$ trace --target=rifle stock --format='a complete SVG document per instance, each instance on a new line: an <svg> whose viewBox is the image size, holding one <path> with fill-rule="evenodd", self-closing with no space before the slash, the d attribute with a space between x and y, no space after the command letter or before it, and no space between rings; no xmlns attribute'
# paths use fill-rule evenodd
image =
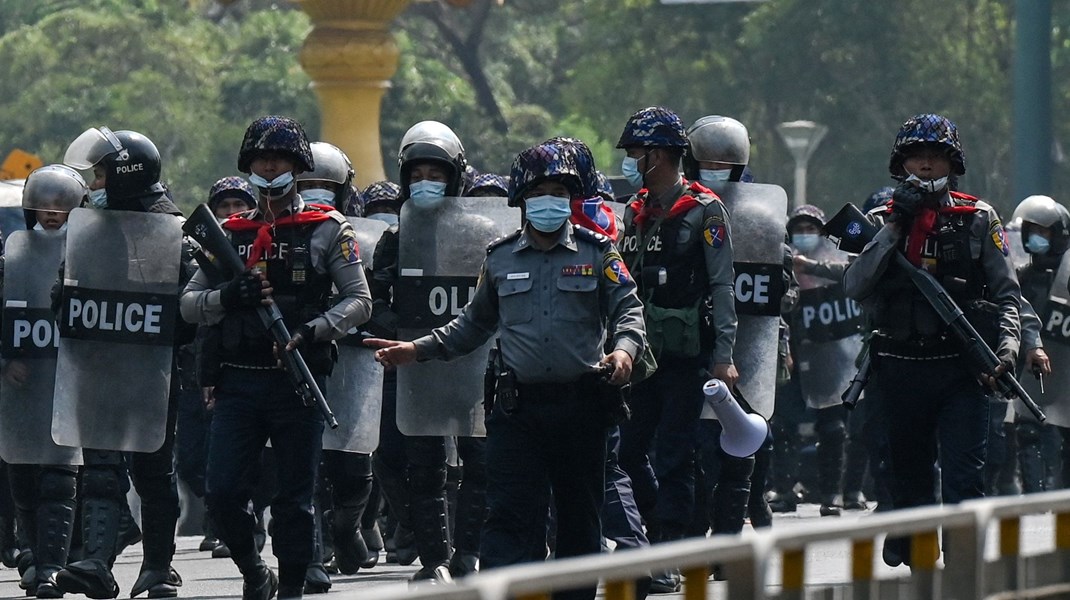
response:
<svg viewBox="0 0 1070 600"><path fill-rule="evenodd" d="M183 226L183 231L199 245L200 249L195 256L203 271L220 275L222 279L212 283L217 284L232 278L245 271L245 265L233 247L212 211L202 203L196 208ZM317 405L330 429L338 428L338 422L299 350L285 351L285 346L292 338L276 305L272 303L267 306L259 306L256 310L261 321L280 349L279 354L283 366L296 390L306 405Z"/></svg>

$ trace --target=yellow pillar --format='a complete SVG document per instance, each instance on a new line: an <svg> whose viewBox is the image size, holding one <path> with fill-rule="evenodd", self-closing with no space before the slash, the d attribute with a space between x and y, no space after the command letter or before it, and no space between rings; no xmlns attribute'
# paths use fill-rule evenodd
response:
<svg viewBox="0 0 1070 600"><path fill-rule="evenodd" d="M306 39L300 54L301 64L312 80L321 108L321 140L335 144L347 153L354 165L357 185L362 187L385 178L380 145L380 106L383 95L398 65L399 50L389 29L390 23L409 5L409 0L294 0L310 17L314 27Z"/></svg>

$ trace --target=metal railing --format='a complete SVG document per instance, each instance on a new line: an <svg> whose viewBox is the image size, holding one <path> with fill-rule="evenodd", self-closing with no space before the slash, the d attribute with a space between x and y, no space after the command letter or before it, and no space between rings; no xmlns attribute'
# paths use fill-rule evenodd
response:
<svg viewBox="0 0 1070 600"><path fill-rule="evenodd" d="M824 520L770 528L737 536L718 536L706 539L692 539L640 549L507 567L473 575L452 586L421 585L402 590L363 590L359 596L365 600L408 600L422 598L469 600L549 600L551 592L604 583L606 600L632 600L635 579L655 571L678 567L684 576L684 597L688 600L705 600L710 594L710 565L719 565L727 583L727 599L763 600L768 598L799 599L806 597L806 549L818 542L847 541L851 544L850 580L809 589L811 595L837 589L838 597L859 600L899 598L902 591L911 599L949 598L953 599L1070 597L1070 490L1023 496L980 499L953 506L934 506L869 515L857 520ZM874 574L876 540L882 535L910 536L912 567L908 578L878 579ZM1054 513L1053 550L1025 558L1021 552L1021 520L1022 516ZM780 554L780 589L771 589L765 584L771 573L771 558ZM998 539L998 558L985 561L986 542L993 533ZM941 546L947 561L940 569Z"/></svg>

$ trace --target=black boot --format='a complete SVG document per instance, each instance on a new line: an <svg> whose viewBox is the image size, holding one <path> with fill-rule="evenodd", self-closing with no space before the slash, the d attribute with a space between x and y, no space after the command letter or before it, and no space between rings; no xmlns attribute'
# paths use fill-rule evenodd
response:
<svg viewBox="0 0 1070 600"><path fill-rule="evenodd" d="M773 439L770 434L754 456L755 461L750 483L751 481L747 511L753 527L758 528L768 527L772 525L772 511L765 495L766 484L773 453Z"/></svg>
<svg viewBox="0 0 1070 600"><path fill-rule="evenodd" d="M314 532L314 550L313 559L306 568L304 579L303 591L310 594L328 593L332 583L324 565L323 527L319 525L322 517L319 503L313 502L316 526Z"/></svg>
<svg viewBox="0 0 1070 600"><path fill-rule="evenodd" d="M457 512L455 520L454 552L449 564L450 573L455 579L474 573L477 569L482 528L487 516L487 510L485 495L485 483L477 483L469 480L462 482L458 493Z"/></svg>
<svg viewBox="0 0 1070 600"><path fill-rule="evenodd" d="M142 502L142 520L144 525L143 544L144 555L140 573L131 590L131 597L135 597L147 591L149 598L162 598L177 597L178 589L182 584L182 579L171 565L175 549L175 530L178 514L178 507L165 500L159 500L154 502Z"/></svg>
<svg viewBox="0 0 1070 600"><path fill-rule="evenodd" d="M385 544L377 522L373 520L371 527L360 529L361 538L363 539L368 550L368 554L366 560L361 564L361 568L368 569L374 567L379 561L380 551L384 549Z"/></svg>
<svg viewBox="0 0 1070 600"><path fill-rule="evenodd" d="M410 495L404 474L388 466L376 456L374 460L374 472L381 491L388 504L390 513L396 523L395 528L392 532L393 550L387 545L387 562L396 562L401 565L406 566L412 564L418 558L411 520Z"/></svg>
<svg viewBox="0 0 1070 600"><path fill-rule="evenodd" d="M17 557L19 553L19 545L16 540L15 529L15 519L12 517L5 516L0 518L0 561L5 567L14 568L17 566ZM5 489L3 493L8 493Z"/></svg>
<svg viewBox="0 0 1070 600"><path fill-rule="evenodd" d="M774 435L773 451L771 468L772 472L771 490L767 496L768 505L773 513L795 512L801 499L795 490L799 468L797 443L792 435Z"/></svg>
<svg viewBox="0 0 1070 600"><path fill-rule="evenodd" d="M432 496L418 499L412 503L411 513L416 541L422 567L413 577L413 581L425 580L442 583L451 583L452 579L447 565L450 558L450 545L449 541L446 499L442 496Z"/></svg>
<svg viewBox="0 0 1070 600"><path fill-rule="evenodd" d="M679 569L671 568L667 570L651 573L651 579L648 590L648 594L665 594L676 593L680 591L682 579ZM676 531L670 528L666 529L659 528L651 537L651 542L655 544L668 542L683 539L684 535L682 531Z"/></svg>
<svg viewBox="0 0 1070 600"><path fill-rule="evenodd" d="M333 513L333 521L331 525L331 530L334 541L335 558L340 573L348 575L355 574L362 566L368 562L370 553L360 530L360 517L365 509L363 505L336 507Z"/></svg>
<svg viewBox="0 0 1070 600"><path fill-rule="evenodd" d="M843 508L847 510L866 510L868 505L862 489L869 460L869 454L864 444L850 437L846 441L843 481Z"/></svg>
<svg viewBox="0 0 1070 600"><path fill-rule="evenodd" d="M256 553L233 560L243 575L243 600L269 600L274 597L279 588L278 578L272 570L264 563L259 554Z"/></svg>
<svg viewBox="0 0 1070 600"><path fill-rule="evenodd" d="M37 529L34 555L36 588L36 596L40 598L61 598L63 594L56 582L56 574L67 562L72 534L74 515L74 499L62 502L46 502L39 505L36 511L36 519Z"/></svg>
<svg viewBox="0 0 1070 600"><path fill-rule="evenodd" d="M711 527L714 534L737 534L741 532L750 496L750 477L753 467L753 458L739 458L722 454L720 475L713 496L713 511Z"/></svg>
<svg viewBox="0 0 1070 600"><path fill-rule="evenodd" d="M111 572L111 566L114 561L117 544L120 515L120 507L117 501L99 498L88 498L83 501L82 512L82 528L84 547L84 559L67 565L56 574L56 583L62 591L68 593L83 594L91 598L102 599L118 597L119 589Z"/></svg>
<svg viewBox="0 0 1070 600"><path fill-rule="evenodd" d="M198 547L198 551L205 552L209 552L213 550L221 543L218 539L215 534L210 515L206 510L202 527L204 536Z"/></svg>
<svg viewBox="0 0 1070 600"><path fill-rule="evenodd" d="M143 534L136 521L134 520L125 497L122 500L119 504L120 511L119 518L119 525L115 555L120 555L126 548L143 540Z"/></svg>
<svg viewBox="0 0 1070 600"><path fill-rule="evenodd" d="M843 412L842 407L832 407L819 410L817 455L819 487L821 491L820 510L821 516L840 516L843 507L842 484L844 461L844 448L846 440L846 430L844 421L829 417L824 423L822 417L834 411Z"/></svg>

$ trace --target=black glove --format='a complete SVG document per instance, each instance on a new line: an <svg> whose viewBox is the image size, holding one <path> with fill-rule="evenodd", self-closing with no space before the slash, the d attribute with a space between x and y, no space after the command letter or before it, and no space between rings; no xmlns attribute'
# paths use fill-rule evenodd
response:
<svg viewBox="0 0 1070 600"><path fill-rule="evenodd" d="M909 183L901 183L894 191L892 195L893 199L892 212L902 218L911 218L915 216L920 208L924 198L922 190Z"/></svg>
<svg viewBox="0 0 1070 600"><path fill-rule="evenodd" d="M262 298L263 281L259 274L252 271L246 271L220 286L220 301L225 310L234 310L244 308L254 308L260 305Z"/></svg>
<svg viewBox="0 0 1070 600"><path fill-rule="evenodd" d="M1009 372L1013 375L1015 372L1015 366L1017 361L1017 357L1016 353L1009 349L1003 348L997 352L997 358L1001 365L1005 366L1005 372Z"/></svg>

